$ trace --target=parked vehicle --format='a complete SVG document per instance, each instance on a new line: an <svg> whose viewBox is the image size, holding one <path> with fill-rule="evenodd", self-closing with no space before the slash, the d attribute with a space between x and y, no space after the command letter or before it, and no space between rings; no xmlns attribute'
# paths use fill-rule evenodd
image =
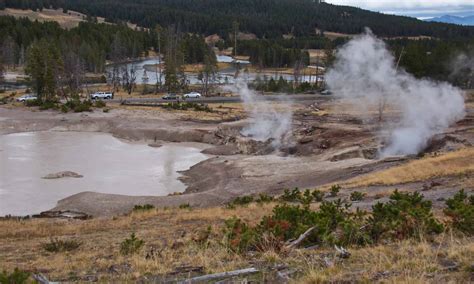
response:
<svg viewBox="0 0 474 284"><path fill-rule="evenodd" d="M326 90L321 91L321 95L332 95L332 92L331 91L326 89Z"/></svg>
<svg viewBox="0 0 474 284"><path fill-rule="evenodd" d="M24 102L29 101L36 100L38 99L36 95L32 94L26 94L22 96L21 96L15 100L19 101L17 102Z"/></svg>
<svg viewBox="0 0 474 284"><path fill-rule="evenodd" d="M161 98L164 100L179 100L179 96L177 94L173 93L169 93Z"/></svg>
<svg viewBox="0 0 474 284"><path fill-rule="evenodd" d="M197 92L189 92L191 93L184 94L183 97L184 99L191 98L201 98L201 94Z"/></svg>
<svg viewBox="0 0 474 284"><path fill-rule="evenodd" d="M114 97L114 93L112 92L97 92L92 94L91 93L90 98L93 100L102 99L104 100L109 99L113 99Z"/></svg>

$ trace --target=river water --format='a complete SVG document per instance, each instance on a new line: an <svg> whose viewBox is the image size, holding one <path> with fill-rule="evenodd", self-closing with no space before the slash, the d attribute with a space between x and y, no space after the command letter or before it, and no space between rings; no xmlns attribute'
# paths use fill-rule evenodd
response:
<svg viewBox="0 0 474 284"><path fill-rule="evenodd" d="M145 145L126 143L107 134L101 133L71 132L36 132L12 134L0 136L0 216L9 214L14 215L22 215L33 214L53 208L59 200L77 193L87 191L116 194L143 196L161 196L176 192L181 192L185 191L185 185L178 180L179 171L185 170L209 157L199 152L204 148L199 144L176 143L166 144L159 148L153 148ZM61 171L71 171L81 174L84 178L41 179L43 176Z"/></svg>
<svg viewBox="0 0 474 284"><path fill-rule="evenodd" d="M130 70L134 68L136 76L136 84L143 84L145 76L148 80L146 84L153 85L159 80L159 74L157 68L150 68L154 70L146 72L145 66L151 66L159 63L160 59L157 57L128 63L118 64L118 70L121 70L126 67ZM286 74L279 72L262 72L258 73L254 72L245 72L245 65L250 63L248 61L236 60L229 56L218 55L216 60L219 62L227 62L225 63L235 62L240 63L240 70L239 75L244 81L253 82L258 77L262 80L269 80L272 78L277 81L280 77L288 81L294 81L294 75ZM212 83L219 84L234 84L235 82L236 71L235 66L227 68L229 69L218 71ZM316 70L313 75L303 75L298 79L302 82L308 82L315 83L316 81L323 82L323 76L315 77ZM198 78L198 74L194 73L186 73L186 79L189 84L201 84L201 82ZM112 78L113 65L109 65L106 69L109 80ZM162 70L161 83L165 82L164 70Z"/></svg>

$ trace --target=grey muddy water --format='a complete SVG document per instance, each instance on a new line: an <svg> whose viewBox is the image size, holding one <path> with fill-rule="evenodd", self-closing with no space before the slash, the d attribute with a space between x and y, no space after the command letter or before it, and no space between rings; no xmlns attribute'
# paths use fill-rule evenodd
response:
<svg viewBox="0 0 474 284"><path fill-rule="evenodd" d="M22 215L33 214L53 208L59 200L77 193L86 191L137 196L161 196L176 192L181 192L185 191L185 185L177 179L181 175L177 172L185 170L209 157L199 152L206 147L201 144L175 143L166 144L159 148L154 148L141 144L126 143L107 134L101 133L77 132L41 132L19 133L0 136L0 216L9 214L14 215ZM41 179L46 175L62 171L72 171L84 176L81 178Z"/></svg>

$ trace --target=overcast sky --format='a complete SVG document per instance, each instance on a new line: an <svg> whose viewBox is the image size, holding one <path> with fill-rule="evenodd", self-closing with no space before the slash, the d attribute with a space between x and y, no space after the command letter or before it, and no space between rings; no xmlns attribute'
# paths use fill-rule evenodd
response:
<svg viewBox="0 0 474 284"><path fill-rule="evenodd" d="M389 13L411 15L411 16L422 17L430 15L450 14L455 15L465 15L473 13L474 9L474 0L326 0L327 3L359 7L365 9Z"/></svg>

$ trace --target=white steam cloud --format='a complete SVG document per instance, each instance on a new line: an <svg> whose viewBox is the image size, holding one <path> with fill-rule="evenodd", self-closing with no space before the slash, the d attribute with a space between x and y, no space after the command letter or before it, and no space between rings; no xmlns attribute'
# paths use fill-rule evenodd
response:
<svg viewBox="0 0 474 284"><path fill-rule="evenodd" d="M266 141L271 140L274 147L277 148L287 144L291 138L292 118L293 113L290 103L277 107L264 99L254 91L248 88L248 85L243 80L239 79L230 89L230 90L238 93L243 101L245 110L249 113L249 125L243 128L241 132L244 136L248 136L257 141Z"/></svg>
<svg viewBox="0 0 474 284"><path fill-rule="evenodd" d="M447 83L435 82L424 79L419 80L402 70L397 69L395 60L383 41L376 38L368 29L365 33L355 38L338 50L334 66L326 75L326 80L329 87L336 95L340 95L345 98L353 99L354 105L363 111L369 105L379 106L384 105L396 106L402 117L390 134L388 146L381 152L382 156L415 154L423 150L427 145L430 138L434 135L442 132L450 125L463 117L465 113L464 101L461 90Z"/></svg>

